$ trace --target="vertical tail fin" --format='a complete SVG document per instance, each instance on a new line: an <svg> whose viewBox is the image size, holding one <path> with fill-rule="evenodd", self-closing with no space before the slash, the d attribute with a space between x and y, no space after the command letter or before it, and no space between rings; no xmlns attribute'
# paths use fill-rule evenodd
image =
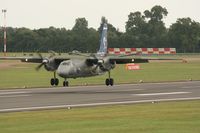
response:
<svg viewBox="0 0 200 133"><path fill-rule="evenodd" d="M107 53L107 44L108 46L107 39L107 28L108 30L107 25L108 24L104 23L101 35L100 46L99 52L98 50L97 54L101 56L105 56Z"/></svg>

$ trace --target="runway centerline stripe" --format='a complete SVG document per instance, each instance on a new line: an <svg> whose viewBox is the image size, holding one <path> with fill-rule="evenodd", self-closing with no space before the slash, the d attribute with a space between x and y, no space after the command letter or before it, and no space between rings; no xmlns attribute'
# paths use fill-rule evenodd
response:
<svg viewBox="0 0 200 133"><path fill-rule="evenodd" d="M182 94L187 94L192 92L170 92L168 93L153 93L139 94L133 94L131 95L138 96L152 96L165 95L169 95Z"/></svg>

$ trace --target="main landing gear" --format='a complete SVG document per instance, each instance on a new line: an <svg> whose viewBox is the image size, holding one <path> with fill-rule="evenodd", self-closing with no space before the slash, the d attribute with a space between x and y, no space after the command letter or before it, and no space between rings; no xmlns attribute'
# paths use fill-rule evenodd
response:
<svg viewBox="0 0 200 133"><path fill-rule="evenodd" d="M112 86L114 85L114 79L110 78L110 70L109 72L108 70L109 78L108 77L105 81L105 83L108 87L109 85Z"/></svg>
<svg viewBox="0 0 200 133"><path fill-rule="evenodd" d="M59 80L60 79L56 78L56 72L54 72L54 78L51 78L50 83L52 86L57 86L59 84Z"/></svg>
<svg viewBox="0 0 200 133"><path fill-rule="evenodd" d="M54 72L54 78L51 78L50 83L52 86L58 86L59 82L59 80L60 79L56 78L56 72ZM66 77L63 83L63 86L69 86L69 83L66 79Z"/></svg>

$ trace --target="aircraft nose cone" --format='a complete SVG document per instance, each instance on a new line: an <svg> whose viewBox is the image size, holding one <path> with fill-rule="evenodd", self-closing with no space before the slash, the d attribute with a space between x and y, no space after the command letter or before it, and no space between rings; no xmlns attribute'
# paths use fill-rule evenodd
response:
<svg viewBox="0 0 200 133"><path fill-rule="evenodd" d="M70 69L67 67L59 66L57 70L57 74L62 77L65 78L67 78L70 73Z"/></svg>

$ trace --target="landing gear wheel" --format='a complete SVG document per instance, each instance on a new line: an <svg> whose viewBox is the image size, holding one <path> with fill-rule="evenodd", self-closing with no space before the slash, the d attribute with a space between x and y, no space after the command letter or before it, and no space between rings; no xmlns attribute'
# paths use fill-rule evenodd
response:
<svg viewBox="0 0 200 133"><path fill-rule="evenodd" d="M109 80L109 83L112 87L114 84L114 80L112 78Z"/></svg>
<svg viewBox="0 0 200 133"><path fill-rule="evenodd" d="M69 86L69 85L68 81L64 81L63 84L63 86Z"/></svg>
<svg viewBox="0 0 200 133"><path fill-rule="evenodd" d="M56 87L59 83L59 79L57 78L56 77L56 72L54 72L54 78L51 78L50 83L53 87L55 85Z"/></svg>
<svg viewBox="0 0 200 133"><path fill-rule="evenodd" d="M114 85L114 80L112 78L108 79L108 77L105 81L105 83L108 87L109 85L112 86Z"/></svg>
<svg viewBox="0 0 200 133"><path fill-rule="evenodd" d="M56 83L55 82L53 77L50 81L50 83L52 86Z"/></svg>
<svg viewBox="0 0 200 133"><path fill-rule="evenodd" d="M54 80L55 85L57 86L59 83L59 81L56 77Z"/></svg>
<svg viewBox="0 0 200 133"><path fill-rule="evenodd" d="M109 85L112 86L114 85L114 79L112 79L110 75L110 71L108 71L108 75L109 79L108 77L105 81L105 83L108 87Z"/></svg>
<svg viewBox="0 0 200 133"><path fill-rule="evenodd" d="M50 83L53 87L55 85L56 87L59 83L59 81L56 77L55 80L53 77L50 81Z"/></svg>
<svg viewBox="0 0 200 133"><path fill-rule="evenodd" d="M107 79L106 78L105 83L108 87L110 83L110 81L111 80Z"/></svg>

